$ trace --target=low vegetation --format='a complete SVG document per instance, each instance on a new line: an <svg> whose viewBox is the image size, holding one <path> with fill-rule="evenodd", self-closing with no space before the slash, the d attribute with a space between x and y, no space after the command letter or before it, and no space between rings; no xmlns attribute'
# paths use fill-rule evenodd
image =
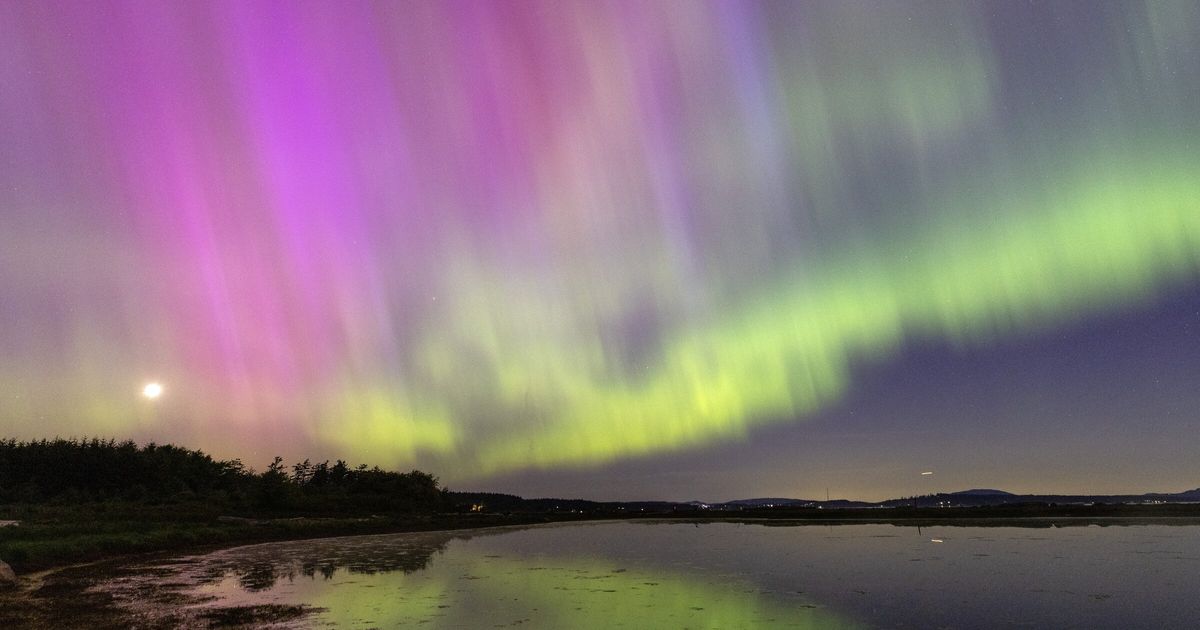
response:
<svg viewBox="0 0 1200 630"><path fill-rule="evenodd" d="M314 463L307 460L286 468L278 457L263 472L256 472L237 460L219 461L202 452L169 445L138 445L130 441L57 439L26 442L0 439L0 521L18 521L20 525L0 527L0 558L20 571L132 552L153 551L235 542L428 528L436 525L434 515L446 511L448 498L435 476L419 471L400 473L362 466L352 467L344 461Z"/></svg>

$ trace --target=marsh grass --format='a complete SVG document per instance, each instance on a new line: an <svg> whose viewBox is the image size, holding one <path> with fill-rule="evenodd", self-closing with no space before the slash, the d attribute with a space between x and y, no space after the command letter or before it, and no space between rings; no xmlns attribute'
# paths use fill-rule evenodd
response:
<svg viewBox="0 0 1200 630"><path fill-rule="evenodd" d="M331 516L326 513L316 516L289 514L278 516L254 514L254 518L219 520L222 514L205 505L188 503L155 505L115 503L92 503L72 506L20 505L0 506L0 519L21 520L21 525L0 528L0 558L9 563L18 574L74 564L136 554L201 550L238 544L349 535L418 531L546 522L550 520L577 520L586 515L487 515L398 513L392 514L349 513Z"/></svg>

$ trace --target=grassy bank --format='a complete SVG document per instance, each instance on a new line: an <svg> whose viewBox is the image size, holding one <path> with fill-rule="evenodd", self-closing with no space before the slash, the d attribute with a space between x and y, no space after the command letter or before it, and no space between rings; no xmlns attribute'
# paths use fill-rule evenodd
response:
<svg viewBox="0 0 1200 630"><path fill-rule="evenodd" d="M140 553L182 551L261 542L336 536L514 525L581 519L583 515L561 514L399 514L387 515L293 516L245 519L224 519L200 506L171 505L157 506L93 504L68 507L32 506L0 506L0 520L20 520L20 525L0 528L0 558L7 562L20 574L66 565Z"/></svg>
<svg viewBox="0 0 1200 630"><path fill-rule="evenodd" d="M289 467L278 456L260 473L236 460L218 460L198 450L169 445L145 444L109 439L52 439L33 441L0 439L0 521L21 521L19 526L0 527L0 558L21 572L133 553L163 551L248 542L463 526L456 516L449 521L434 515L448 511L447 494L434 476L420 471L398 472L340 461L300 461Z"/></svg>
<svg viewBox="0 0 1200 630"><path fill-rule="evenodd" d="M497 514L398 513L381 515L361 514L327 514L317 515L279 514L259 515L255 518L227 518L203 503L183 503L152 505L125 503L94 503L69 506L39 505L0 506L0 520L20 520L21 525L0 528L0 557L20 573L138 553L182 551L250 543L335 536L486 527L634 516L629 514L556 512ZM746 519L785 522L873 523L969 525L988 524L1047 526L1060 519L1064 524L1081 520L1200 519L1200 505L1186 505L1000 506L971 508L799 509L746 510L739 512L687 511L637 514L646 517L707 521Z"/></svg>

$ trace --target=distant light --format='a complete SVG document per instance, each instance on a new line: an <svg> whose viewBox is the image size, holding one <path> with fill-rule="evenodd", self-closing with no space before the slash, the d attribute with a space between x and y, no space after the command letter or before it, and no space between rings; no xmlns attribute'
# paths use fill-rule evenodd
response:
<svg viewBox="0 0 1200 630"><path fill-rule="evenodd" d="M935 538L930 540L932 541L930 542L937 543L943 543L944 541L943 539L939 539Z"/></svg>
<svg viewBox="0 0 1200 630"><path fill-rule="evenodd" d="M143 396L149 399L155 399L161 396L163 392L163 387L158 382L153 382L146 384L142 391Z"/></svg>
<svg viewBox="0 0 1200 630"><path fill-rule="evenodd" d="M932 472L934 471L926 471L919 473L923 476L927 476L935 474Z"/></svg>

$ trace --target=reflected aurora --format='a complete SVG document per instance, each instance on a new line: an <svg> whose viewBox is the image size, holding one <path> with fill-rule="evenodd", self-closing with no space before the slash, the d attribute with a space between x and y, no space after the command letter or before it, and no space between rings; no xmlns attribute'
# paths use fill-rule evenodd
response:
<svg viewBox="0 0 1200 630"><path fill-rule="evenodd" d="M436 627L476 627L485 623L528 623L535 627L609 628L630 627L853 629L866 627L807 600L766 596L751 583L736 580L706 581L704 576L620 566L606 559L566 558L538 558L527 560L494 557L454 558L452 567L442 568L447 559L435 559L429 568L408 572L346 571L346 567L331 567L328 574L293 575L277 590L260 593L249 592L232 576L202 586L194 592L205 597L215 596L217 606L255 605L265 601L302 603L320 610L310 625L397 627L429 623Z"/></svg>
<svg viewBox="0 0 1200 630"><path fill-rule="evenodd" d="M143 572L126 572L96 583L95 591L113 594L121 606L147 620L179 624L226 609L247 612L265 604L323 608L289 625L296 627L427 626L451 628L505 626L535 627L816 628L1030 625L1106 627L1170 627L1193 618L1198 605L1187 586L1193 569L1186 561L1200 550L1195 524L1185 518L1096 527L1105 519L1049 520L1035 519L972 525L798 524L707 523L700 526L678 521L615 522L339 538L266 544L151 562ZM1028 571L1050 557L1056 566L1048 570ZM171 611L160 606L163 601L189 602Z"/></svg>

